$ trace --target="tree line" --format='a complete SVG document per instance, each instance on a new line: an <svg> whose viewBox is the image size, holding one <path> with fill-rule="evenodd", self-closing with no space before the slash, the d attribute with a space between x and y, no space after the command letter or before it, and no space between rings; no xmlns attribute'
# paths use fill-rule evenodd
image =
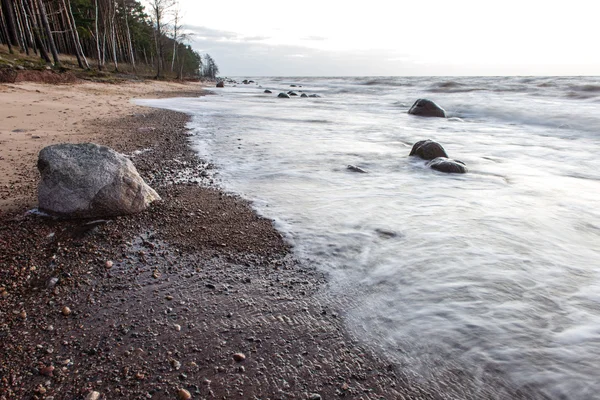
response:
<svg viewBox="0 0 600 400"><path fill-rule="evenodd" d="M121 63L127 63L134 72L142 65L156 70L155 78L161 78L167 73L180 79L204 76L214 79L218 73L218 66L208 53L203 57L188 44L190 37L184 32L181 13L175 0L149 0L147 9L138 0L0 0L0 42L8 46L9 52L19 51L28 55L32 53L40 56L43 61L57 67L61 66L60 54L74 55L81 69L113 70L119 72Z"/></svg>

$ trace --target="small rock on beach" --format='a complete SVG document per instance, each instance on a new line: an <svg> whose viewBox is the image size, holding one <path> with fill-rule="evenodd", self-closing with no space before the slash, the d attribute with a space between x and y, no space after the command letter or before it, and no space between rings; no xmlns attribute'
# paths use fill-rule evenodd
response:
<svg viewBox="0 0 600 400"><path fill-rule="evenodd" d="M187 400L191 399L192 396L191 396L190 392L184 389L179 389L177 396L178 400Z"/></svg>
<svg viewBox="0 0 600 400"><path fill-rule="evenodd" d="M91 391L85 398L85 400L99 400L100 398L100 393L96 391Z"/></svg>

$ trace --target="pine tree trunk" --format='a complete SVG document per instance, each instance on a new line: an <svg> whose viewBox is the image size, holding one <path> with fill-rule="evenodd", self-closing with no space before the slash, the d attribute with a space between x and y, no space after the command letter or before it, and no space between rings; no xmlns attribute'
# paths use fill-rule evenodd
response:
<svg viewBox="0 0 600 400"><path fill-rule="evenodd" d="M2 30L2 32L6 39L6 43L8 47L10 55L11 54L13 54L13 48L12 50L11 40L7 29L7 25L6 23L2 23L2 22L0 19L0 23ZM5 21L5 14L3 11L1 16L2 16Z"/></svg>
<svg viewBox="0 0 600 400"><path fill-rule="evenodd" d="M20 12L22 15L24 22L25 29L26 33L26 40L29 47L33 49L34 53L37 54L37 49L34 38L32 33L33 29L28 16L25 10L24 4L24 0L19 1Z"/></svg>
<svg viewBox="0 0 600 400"><path fill-rule="evenodd" d="M111 31L112 49L113 60L115 68L115 72L118 72L117 52L116 29L115 24L116 8L114 2L112 5L111 18L110 29Z"/></svg>
<svg viewBox="0 0 600 400"><path fill-rule="evenodd" d="M11 45L15 46L19 46L17 30L14 13L11 0L1 0L2 11L6 24L5 28L8 34L8 38Z"/></svg>
<svg viewBox="0 0 600 400"><path fill-rule="evenodd" d="M76 33L73 25L71 21L69 13L70 7L70 1L69 4L69 8L67 8L67 3L63 0L62 1L63 9L67 27L71 34L71 38L75 52L78 64L80 68L84 69L83 62L80 53L78 45L78 38L76 37Z"/></svg>
<svg viewBox="0 0 600 400"><path fill-rule="evenodd" d="M65 8L66 15L71 31L76 51L78 54L78 63L80 58L82 59L84 66L80 65L81 68L90 69L90 67L82 47L79 35L77 29L76 22L72 13L72 10L70 0L66 0L67 2L65 5L65 0L62 0Z"/></svg>
<svg viewBox="0 0 600 400"><path fill-rule="evenodd" d="M13 4L14 8L15 19L17 26L18 30L20 47L25 51L28 56L29 54L29 48L26 39L26 34L25 32L26 26L24 26L24 21L20 14L19 9L17 4Z"/></svg>
<svg viewBox="0 0 600 400"><path fill-rule="evenodd" d="M161 34L160 29L160 20L161 19L157 18L157 28L155 32L155 44L157 51L157 73L155 79L159 79L160 78L161 70L162 49L160 37Z"/></svg>
<svg viewBox="0 0 600 400"><path fill-rule="evenodd" d="M23 0L18 0L18 4L14 4L17 8L17 13L19 16L23 30L23 38L26 48L26 54L29 55L29 49L35 47L32 43L31 29L29 24L29 20L23 6Z"/></svg>
<svg viewBox="0 0 600 400"><path fill-rule="evenodd" d="M172 59L171 68L171 72L175 71L174 70L175 61L177 52L177 43L178 45L176 38L177 38L177 34L175 32L174 38L174 42Z"/></svg>
<svg viewBox="0 0 600 400"><path fill-rule="evenodd" d="M136 70L135 59L134 54L131 37L129 25L128 20L128 10L125 9L125 1L123 0L123 6L125 10L124 14L125 18L126 31L128 47L129 49L130 61L132 65L134 73Z"/></svg>
<svg viewBox="0 0 600 400"><path fill-rule="evenodd" d="M60 62L57 51L56 46L54 41L45 9L42 0L37 0L41 19L42 21L43 28L47 36L47 38L54 62L56 66L60 66Z"/></svg>
<svg viewBox="0 0 600 400"><path fill-rule="evenodd" d="M98 25L99 12L98 5L98 0L95 0L95 25L97 57L98 63L98 70L101 71L103 66L100 47L100 35Z"/></svg>
<svg viewBox="0 0 600 400"><path fill-rule="evenodd" d="M40 29L35 16L32 11L33 0L31 0L32 2L24 1L25 8L27 13L31 18L32 33L34 37L34 42L35 42L40 53L41 58L47 63L51 63L51 60L43 42L41 38Z"/></svg>

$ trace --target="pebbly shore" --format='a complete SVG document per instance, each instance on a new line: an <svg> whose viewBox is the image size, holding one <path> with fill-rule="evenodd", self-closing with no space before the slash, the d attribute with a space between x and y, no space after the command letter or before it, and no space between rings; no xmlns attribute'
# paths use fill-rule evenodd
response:
<svg viewBox="0 0 600 400"><path fill-rule="evenodd" d="M194 399L330 399L340 397L355 399L397 399L440 398L394 368L390 363L348 336L343 327L343 310L322 302L317 294L326 289L327 280L314 266L299 263L270 220L258 216L247 201L224 192L214 185L216 168L197 157L189 147L188 116L171 111L153 110L120 118L87 121L86 129L93 130L104 144L130 156L144 178L164 199L141 214L94 221L65 221L42 217L25 209L1 216L0 225L0 399L85 399L98 393L102 399L174 399L189 396ZM35 180L30 177L29 196L34 198Z"/></svg>

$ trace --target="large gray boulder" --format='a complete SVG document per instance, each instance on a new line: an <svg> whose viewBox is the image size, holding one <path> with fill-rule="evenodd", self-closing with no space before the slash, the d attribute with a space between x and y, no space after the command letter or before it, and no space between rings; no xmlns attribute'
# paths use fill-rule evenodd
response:
<svg viewBox="0 0 600 400"><path fill-rule="evenodd" d="M438 157L429 162L427 165L433 169L441 172L450 173L465 173L469 171L466 166L462 161L456 160L451 159L443 157Z"/></svg>
<svg viewBox="0 0 600 400"><path fill-rule="evenodd" d="M434 102L430 100L426 99L418 99L409 110L408 113L414 115L426 117L440 117L445 118L446 114L443 108L442 108Z"/></svg>
<svg viewBox="0 0 600 400"><path fill-rule="evenodd" d="M417 141L413 146L409 155L410 156L416 156L421 158L425 160L432 160L438 157L443 157L448 158L448 155L442 145L434 141L427 139L428 140Z"/></svg>
<svg viewBox="0 0 600 400"><path fill-rule="evenodd" d="M136 213L143 210L152 202L160 199L159 195L143 181L132 162L125 156L107 147L89 143L82 144L59 144L46 147L40 151L37 165L41 175L41 179L38 189L38 198L40 210L66 217L104 217Z"/></svg>

